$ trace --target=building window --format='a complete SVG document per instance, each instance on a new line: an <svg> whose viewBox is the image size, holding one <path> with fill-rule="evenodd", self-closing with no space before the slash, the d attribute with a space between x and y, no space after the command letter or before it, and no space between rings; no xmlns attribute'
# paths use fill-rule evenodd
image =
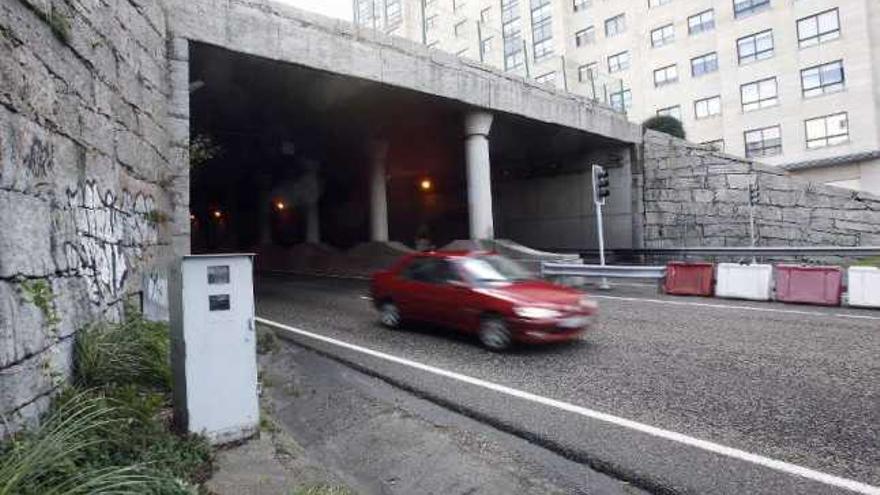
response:
<svg viewBox="0 0 880 495"><path fill-rule="evenodd" d="M754 14L769 8L771 5L770 0L733 0L735 18L738 18Z"/></svg>
<svg viewBox="0 0 880 495"><path fill-rule="evenodd" d="M453 7L453 11L457 11L465 6L465 0L452 0Z"/></svg>
<svg viewBox="0 0 880 495"><path fill-rule="evenodd" d="M744 133L745 141L745 157L766 157L778 155L782 153L782 148L781 129L779 125L747 131Z"/></svg>
<svg viewBox="0 0 880 495"><path fill-rule="evenodd" d="M671 22L670 24L657 28L651 31L651 41L652 47L660 47L672 43L674 40L674 26Z"/></svg>
<svg viewBox="0 0 880 495"><path fill-rule="evenodd" d="M848 124L848 116L846 112L805 120L806 144L808 149L818 148L845 143L849 141Z"/></svg>
<svg viewBox="0 0 880 495"><path fill-rule="evenodd" d="M707 141L700 143L705 146L706 146L715 151L720 152L724 152L725 148L725 144L723 139L718 139L716 140Z"/></svg>
<svg viewBox="0 0 880 495"><path fill-rule="evenodd" d="M501 13L504 59L504 64L505 70L511 70L522 66L525 62L519 14L519 4L518 0L501 0Z"/></svg>
<svg viewBox="0 0 880 495"><path fill-rule="evenodd" d="M556 71L552 71L535 77L535 81L541 84L555 85L556 77Z"/></svg>
<svg viewBox="0 0 880 495"><path fill-rule="evenodd" d="M616 111L625 112L631 108L632 102L632 95L630 89L625 89L610 94L610 104Z"/></svg>
<svg viewBox="0 0 880 495"><path fill-rule="evenodd" d="M778 98L777 79L773 77L745 84L741 86L741 99L743 111L745 112L773 106L778 104Z"/></svg>
<svg viewBox="0 0 880 495"><path fill-rule="evenodd" d="M466 25L466 21L462 21L457 23L454 25L454 33L455 37L459 37L463 36L465 31Z"/></svg>
<svg viewBox="0 0 880 495"><path fill-rule="evenodd" d="M716 116L721 114L721 100L720 96L715 96L697 100L694 103L695 118L702 119Z"/></svg>
<svg viewBox="0 0 880 495"><path fill-rule="evenodd" d="M428 31L432 31L436 24L437 15L433 15L426 18L425 19L425 30Z"/></svg>
<svg viewBox="0 0 880 495"><path fill-rule="evenodd" d="M390 30L395 28L400 25L402 20L400 0L386 0L385 6L386 28Z"/></svg>
<svg viewBox="0 0 880 495"><path fill-rule="evenodd" d="M628 51L624 51L610 56L607 58L608 68L608 73L614 73L622 71L628 69L630 65L630 57Z"/></svg>
<svg viewBox="0 0 880 495"><path fill-rule="evenodd" d="M698 77L710 73L718 71L718 60L716 51L711 53L707 54L691 59L692 77Z"/></svg>
<svg viewBox="0 0 880 495"><path fill-rule="evenodd" d="M766 59L772 57L774 52L774 43L772 30L766 30L761 32L744 37L737 40L737 46L738 60L740 64Z"/></svg>
<svg viewBox="0 0 880 495"><path fill-rule="evenodd" d="M658 109L656 112L656 116L668 116L673 117L678 120L682 122L681 109L680 105L675 105L675 106Z"/></svg>
<svg viewBox="0 0 880 495"><path fill-rule="evenodd" d="M483 55L491 53L492 49L493 42L493 38L494 37L490 36L480 41L481 47L481 52Z"/></svg>
<svg viewBox="0 0 880 495"><path fill-rule="evenodd" d="M552 37L552 8L550 0L531 0L532 35L533 43L533 56L536 61L552 55L554 49Z"/></svg>
<svg viewBox="0 0 880 495"><path fill-rule="evenodd" d="M842 60L829 63L801 70L802 93L804 97L809 97L839 91L844 88L845 80L844 70Z"/></svg>
<svg viewBox="0 0 880 495"><path fill-rule="evenodd" d="M573 0L573 8L574 12L579 12L587 9L592 5L592 0Z"/></svg>
<svg viewBox="0 0 880 495"><path fill-rule="evenodd" d="M620 34L626 31L626 27L625 14L620 14L605 20L605 37L612 37Z"/></svg>
<svg viewBox="0 0 880 495"><path fill-rule="evenodd" d="M480 20L482 24L486 25L490 23L491 19L491 7L487 7L487 8L481 10L480 15Z"/></svg>
<svg viewBox="0 0 880 495"><path fill-rule="evenodd" d="M710 9L688 17L688 30L690 35L695 35L704 32L713 30L715 28L714 9Z"/></svg>
<svg viewBox="0 0 880 495"><path fill-rule="evenodd" d="M575 41L576 47L581 47L595 42L595 30L593 26L590 26L586 28L575 33Z"/></svg>
<svg viewBox="0 0 880 495"><path fill-rule="evenodd" d="M648 7L650 8L659 7L659 6L667 4L671 2L671 0L648 0Z"/></svg>
<svg viewBox="0 0 880 495"><path fill-rule="evenodd" d="M655 87L658 87L678 82L677 65L674 64L669 66L663 67L655 70L653 75Z"/></svg>
<svg viewBox="0 0 880 495"><path fill-rule="evenodd" d="M586 82L594 79L598 72L598 62L593 62L591 63L585 64L578 67L578 82Z"/></svg>
<svg viewBox="0 0 880 495"><path fill-rule="evenodd" d="M799 46L802 47L812 46L839 38L840 36L839 14L837 8L830 10L801 19L797 21L797 27Z"/></svg>

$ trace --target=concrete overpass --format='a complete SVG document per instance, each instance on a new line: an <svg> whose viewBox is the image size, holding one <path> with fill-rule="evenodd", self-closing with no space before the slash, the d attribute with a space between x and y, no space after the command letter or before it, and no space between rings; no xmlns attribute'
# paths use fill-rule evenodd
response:
<svg viewBox="0 0 880 495"><path fill-rule="evenodd" d="M360 150L344 157L317 149L313 141L327 141L312 132L288 133L286 139L293 142L290 163L299 162L296 181L316 182L314 176L344 162L369 185L364 208L369 211L369 231L360 241L411 241L415 225L405 227L408 205L394 202L399 196L386 178L419 171L405 168L411 163L437 161L436 155L449 155L437 165L447 171L461 170L467 191L465 229L446 228L445 238L490 239L501 236L543 247L558 245L554 237L568 237L566 244L591 245L593 234L587 169L592 162L612 167L613 194L609 202L609 244L615 247L631 247L640 227L634 219L631 172L635 151L642 138L641 128L606 106L402 39L383 35L275 3L228 0L196 0L176 3L168 10L171 86L172 145L179 147L178 160L185 161L191 130L223 113L218 107L246 99L250 109L267 103L254 99L270 93L274 107L287 106L290 112L262 131L250 131L285 135L285 118L295 128L306 113L324 135L343 136L347 147ZM305 234L300 240L321 242L323 232L332 233L327 212L318 213L318 200L313 198L304 205ZM279 191L265 185L280 181L277 170L266 172L261 189L261 242L268 242L270 197ZM430 135L451 135L452 139L440 139L395 164L395 148ZM189 210L176 215L175 238L183 251L190 236ZM266 74L248 83L234 82L232 75L246 71ZM321 123L329 113L356 124L340 132L338 123ZM177 182L178 192L201 189ZM314 102L335 98L335 108ZM234 126L241 120L239 116L223 125ZM304 162L334 162L305 167ZM190 85L194 81L199 89L191 94ZM382 105L367 105L384 97ZM218 75L217 66L229 66ZM278 78L273 87L265 80Z"/></svg>

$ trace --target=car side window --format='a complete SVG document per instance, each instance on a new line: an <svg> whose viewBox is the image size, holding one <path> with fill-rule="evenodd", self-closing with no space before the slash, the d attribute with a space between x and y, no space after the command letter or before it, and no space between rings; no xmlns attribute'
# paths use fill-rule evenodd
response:
<svg viewBox="0 0 880 495"><path fill-rule="evenodd" d="M434 258L422 258L413 260L403 271L402 276L407 279L424 283L437 284L446 284L453 280L462 280L448 261Z"/></svg>
<svg viewBox="0 0 880 495"><path fill-rule="evenodd" d="M410 280L427 283L431 283L434 277L433 273L435 270L435 260L430 258L416 258L403 270L403 277Z"/></svg>

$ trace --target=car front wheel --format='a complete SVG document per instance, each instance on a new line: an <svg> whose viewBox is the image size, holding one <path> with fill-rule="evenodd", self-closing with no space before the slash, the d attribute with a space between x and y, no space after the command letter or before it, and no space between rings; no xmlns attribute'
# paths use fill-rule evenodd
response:
<svg viewBox="0 0 880 495"><path fill-rule="evenodd" d="M488 317L482 321L479 333L479 339L483 346L492 351L502 351L508 349L512 344L512 337L506 323L501 318L493 317Z"/></svg>
<svg viewBox="0 0 880 495"><path fill-rule="evenodd" d="M385 301L380 306L380 321L386 328L396 329L400 327L401 323L401 316L398 308L392 301Z"/></svg>

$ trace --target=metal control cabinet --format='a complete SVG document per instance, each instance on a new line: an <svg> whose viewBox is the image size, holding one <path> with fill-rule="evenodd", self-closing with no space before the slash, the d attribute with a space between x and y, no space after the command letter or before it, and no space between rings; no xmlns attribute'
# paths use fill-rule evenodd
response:
<svg viewBox="0 0 880 495"><path fill-rule="evenodd" d="M254 326L253 255L246 254L184 256L171 270L169 281L175 416L179 424L189 432L206 435L215 445L249 437L257 433L259 425L259 411L257 385L256 336Z"/></svg>

